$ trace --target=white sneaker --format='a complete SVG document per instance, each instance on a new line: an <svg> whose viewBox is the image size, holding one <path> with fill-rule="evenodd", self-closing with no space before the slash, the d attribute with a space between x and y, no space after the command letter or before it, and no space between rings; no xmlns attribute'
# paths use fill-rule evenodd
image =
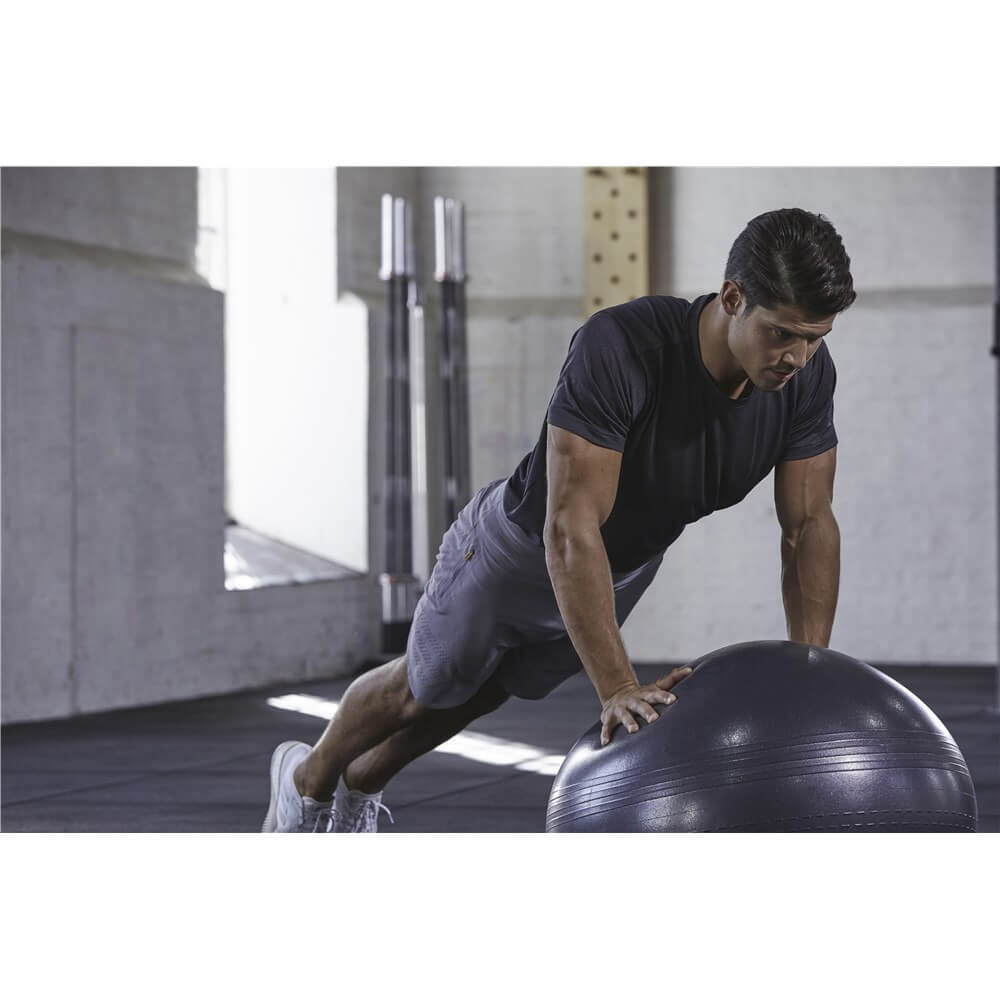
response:
<svg viewBox="0 0 1000 1000"><path fill-rule="evenodd" d="M355 790L348 790L341 777L338 783L333 801L332 822L332 832L365 833L377 832L379 811L385 811L390 822L394 822L388 808L382 804L382 793L368 794Z"/></svg>
<svg viewBox="0 0 1000 1000"><path fill-rule="evenodd" d="M269 807L262 826L262 832L302 833L331 832L332 824L331 813L332 801L324 802L300 795L294 784L293 775L298 765L308 754L311 748L305 742L289 741L279 745L272 755L270 769L271 794Z"/></svg>

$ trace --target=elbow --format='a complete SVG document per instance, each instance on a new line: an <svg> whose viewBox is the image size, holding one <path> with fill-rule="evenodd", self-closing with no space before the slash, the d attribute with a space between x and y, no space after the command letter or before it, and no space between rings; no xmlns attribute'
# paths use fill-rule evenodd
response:
<svg viewBox="0 0 1000 1000"><path fill-rule="evenodd" d="M543 529L543 534L542 538L547 562L551 562L553 559L564 558L574 534L571 528L553 520L547 520Z"/></svg>
<svg viewBox="0 0 1000 1000"><path fill-rule="evenodd" d="M595 521L591 524L589 520L548 518L543 529L543 541L547 563L554 560L565 561L572 553L598 545L604 545L600 533L600 525Z"/></svg>
<svg viewBox="0 0 1000 1000"><path fill-rule="evenodd" d="M792 552L799 547L803 539L815 535L833 539L839 542L839 526L831 507L828 505L811 513L801 520L793 524L782 524L782 548Z"/></svg>

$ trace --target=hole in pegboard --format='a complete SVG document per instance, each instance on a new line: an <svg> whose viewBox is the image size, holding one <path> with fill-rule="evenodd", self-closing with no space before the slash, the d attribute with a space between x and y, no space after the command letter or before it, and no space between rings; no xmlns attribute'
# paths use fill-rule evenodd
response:
<svg viewBox="0 0 1000 1000"><path fill-rule="evenodd" d="M628 254L628 260L632 262L636 261L637 257L636 253L632 252Z"/></svg>
<svg viewBox="0 0 1000 1000"><path fill-rule="evenodd" d="M599 253L594 253L593 258L594 262L600 263L603 259L602 255Z"/></svg>
<svg viewBox="0 0 1000 1000"><path fill-rule="evenodd" d="M613 240L617 241L619 238L619 233L615 231L614 231L610 233L610 238Z"/></svg>
<svg viewBox="0 0 1000 1000"><path fill-rule="evenodd" d="M593 218L596 219L600 219L602 218L602 214L600 210L595 210L593 213Z"/></svg>
<svg viewBox="0 0 1000 1000"><path fill-rule="evenodd" d="M619 190L616 188L612 188L610 191L610 196L613 197L617 197L619 194Z"/></svg>
<svg viewBox="0 0 1000 1000"><path fill-rule="evenodd" d="M593 301L594 305L601 305L602 301L603 300L599 297L595 297Z"/></svg>
<svg viewBox="0 0 1000 1000"><path fill-rule="evenodd" d="M611 284L618 284L620 279L618 275L611 275L610 280Z"/></svg>
<svg viewBox="0 0 1000 1000"><path fill-rule="evenodd" d="M637 217L637 211L634 209L629 209L627 213L628 217L633 219Z"/></svg>

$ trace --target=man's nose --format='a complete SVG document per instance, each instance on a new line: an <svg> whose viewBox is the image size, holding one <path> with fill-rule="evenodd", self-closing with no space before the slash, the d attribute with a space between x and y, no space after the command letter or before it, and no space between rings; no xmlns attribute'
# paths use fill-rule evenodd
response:
<svg viewBox="0 0 1000 1000"><path fill-rule="evenodd" d="M782 358L782 362L797 369L803 368L808 358L808 345L803 341L787 350Z"/></svg>

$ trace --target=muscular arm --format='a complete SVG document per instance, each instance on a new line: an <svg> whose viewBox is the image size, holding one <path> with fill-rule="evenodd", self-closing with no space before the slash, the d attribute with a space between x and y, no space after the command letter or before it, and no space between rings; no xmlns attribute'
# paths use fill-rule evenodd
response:
<svg viewBox="0 0 1000 1000"><path fill-rule="evenodd" d="M836 467L836 446L826 452L812 458L781 463L775 471L775 498L777 514L781 528L782 589L789 639L825 647L829 644L838 596L840 567L840 533L832 508L833 486Z"/></svg>
<svg viewBox="0 0 1000 1000"><path fill-rule="evenodd" d="M616 497L622 454L594 445L577 435L550 424L547 433L547 508L544 536L546 560L557 602L569 636L603 704L621 690L639 684L625 650L616 619L611 572L600 529L610 514Z"/></svg>

